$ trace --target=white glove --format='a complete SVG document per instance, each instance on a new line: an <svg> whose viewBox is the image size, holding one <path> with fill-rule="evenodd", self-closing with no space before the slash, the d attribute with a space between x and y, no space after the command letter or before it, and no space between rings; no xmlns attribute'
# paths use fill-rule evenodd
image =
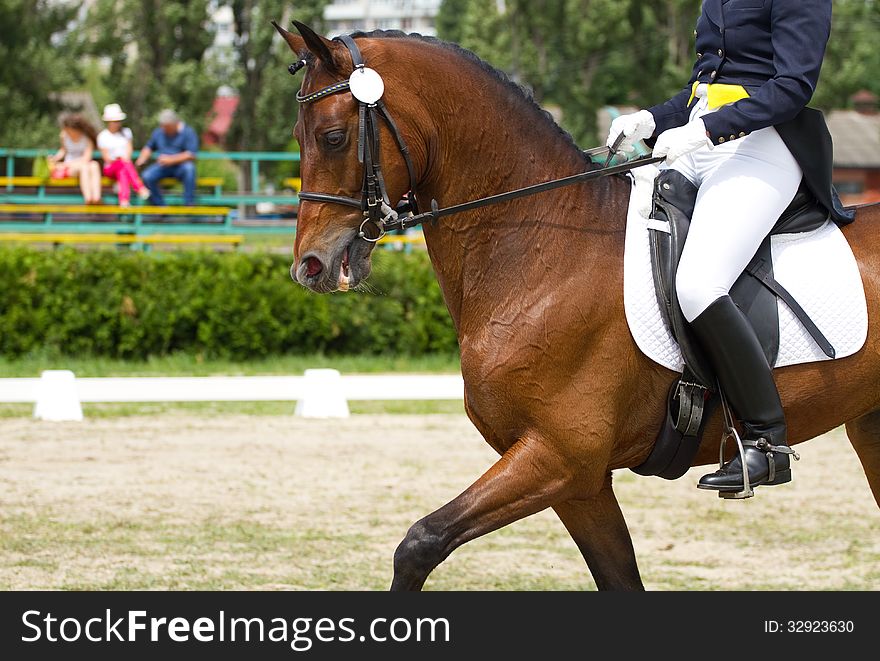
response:
<svg viewBox="0 0 880 661"><path fill-rule="evenodd" d="M637 112L619 116L612 121L606 142L606 146L610 148L621 133L626 137L619 147L619 151L626 152L633 151L635 143L652 135L656 126L653 116L648 110L641 110Z"/></svg>
<svg viewBox="0 0 880 661"><path fill-rule="evenodd" d="M683 126L667 130L658 137L653 150L653 157L666 157L666 162L671 163L682 156L703 147L713 148L713 144L707 134L705 124L700 117Z"/></svg>

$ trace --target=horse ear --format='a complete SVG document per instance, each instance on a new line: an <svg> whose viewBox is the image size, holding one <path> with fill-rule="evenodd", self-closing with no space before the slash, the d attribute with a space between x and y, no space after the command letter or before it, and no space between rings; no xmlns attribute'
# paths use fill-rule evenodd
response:
<svg viewBox="0 0 880 661"><path fill-rule="evenodd" d="M308 49L303 38L288 31L279 25L273 20L271 23L288 44L290 48L298 57L302 57Z"/></svg>
<svg viewBox="0 0 880 661"><path fill-rule="evenodd" d="M340 45L318 34L308 26L294 19L293 24L299 32L307 49L323 62L325 66L331 69L340 69L342 64L341 60L333 55L339 52Z"/></svg>

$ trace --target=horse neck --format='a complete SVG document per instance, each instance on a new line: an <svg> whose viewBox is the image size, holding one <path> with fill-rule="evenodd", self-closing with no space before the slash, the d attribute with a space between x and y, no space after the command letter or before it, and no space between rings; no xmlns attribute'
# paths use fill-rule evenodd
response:
<svg viewBox="0 0 880 661"><path fill-rule="evenodd" d="M622 255L625 182L604 179L441 218L436 227L424 226L427 246L450 313L459 330L462 311L471 302L485 310L487 305L504 304L504 285L519 287L516 296L526 295L523 279L563 277L575 269L582 278L590 278L599 261L595 255ZM426 116L432 125L426 150L430 167L418 190L422 208L433 199L445 207L584 171L589 166L579 151L549 122L541 118L518 93L469 62L445 71L434 65L435 76L421 86ZM553 258L556 275L537 274L535 268L536 251ZM441 81L454 81L451 89ZM536 283L532 291L543 289Z"/></svg>

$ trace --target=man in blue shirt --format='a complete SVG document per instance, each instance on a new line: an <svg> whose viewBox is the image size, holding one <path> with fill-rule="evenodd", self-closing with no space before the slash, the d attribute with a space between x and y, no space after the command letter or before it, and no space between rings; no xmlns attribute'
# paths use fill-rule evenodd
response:
<svg viewBox="0 0 880 661"><path fill-rule="evenodd" d="M196 170L194 162L198 152L199 140L193 128L183 123L173 110L163 110L159 115L160 127L154 130L149 140L141 151L136 163L138 167L147 162L155 151L158 155L157 162L148 167L142 174L143 181L150 190L150 202L155 205L165 205L159 186L160 179L171 178L180 180L184 187L184 205L194 205Z"/></svg>

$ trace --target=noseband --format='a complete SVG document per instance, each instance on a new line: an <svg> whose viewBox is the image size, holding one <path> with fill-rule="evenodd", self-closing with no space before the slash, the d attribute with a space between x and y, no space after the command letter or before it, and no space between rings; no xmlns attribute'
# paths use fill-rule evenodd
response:
<svg viewBox="0 0 880 661"><path fill-rule="evenodd" d="M398 212L404 213L408 211L418 215L418 207L415 194L416 180L415 170L406 143L381 98L373 102L365 102L353 94L358 102L359 121L357 154L359 163L363 164L364 173L360 199L332 194L313 192L299 192L300 200L339 204L360 209L363 213L364 219L359 228L359 237L370 242L375 242L385 236L386 228L398 222ZM396 209L391 206L380 163L380 130L377 116L383 117L393 135L407 167L410 185L405 204ZM310 103L341 92L351 92L349 80L338 82L309 94L297 93L296 98L300 104ZM365 69L365 63L355 42L349 34L334 38L346 46L350 54L355 70L352 76ZM368 234L367 228L370 224L376 229Z"/></svg>

